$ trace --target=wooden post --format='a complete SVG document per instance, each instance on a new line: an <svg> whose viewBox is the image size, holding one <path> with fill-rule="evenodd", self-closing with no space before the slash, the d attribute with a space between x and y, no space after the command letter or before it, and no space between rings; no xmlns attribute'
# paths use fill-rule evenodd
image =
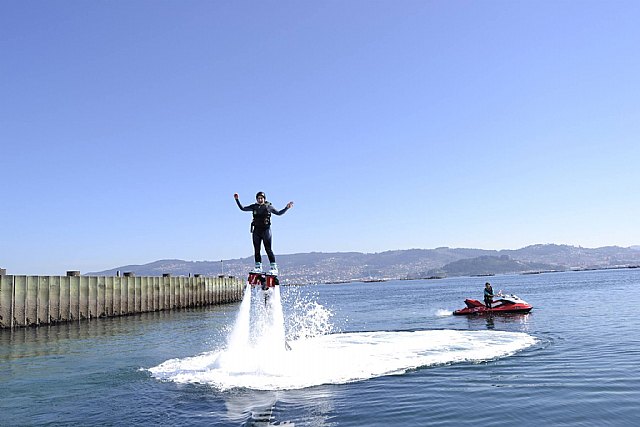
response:
<svg viewBox="0 0 640 427"><path fill-rule="evenodd" d="M88 276L88 298L89 296L88 305L88 318L90 319L98 317L98 305L104 306L104 295L102 295L102 301L98 294L98 277L94 276Z"/></svg>
<svg viewBox="0 0 640 427"><path fill-rule="evenodd" d="M196 274L195 276L194 274L194 278L196 289L196 306L200 307L203 306L204 293L203 290L204 286L204 282L200 274Z"/></svg>
<svg viewBox="0 0 640 427"><path fill-rule="evenodd" d="M89 277L85 276L79 276L79 298L78 315L78 319L81 320L89 319L89 300L90 302L89 295L90 291L89 282Z"/></svg>
<svg viewBox="0 0 640 427"><path fill-rule="evenodd" d="M127 282L127 309L126 313L129 314L135 313L135 304L136 300L135 295L135 278L131 276L122 278Z"/></svg>
<svg viewBox="0 0 640 427"><path fill-rule="evenodd" d="M80 316L80 275L72 275L68 277L69 281L69 296L70 294L69 303L69 321L75 321L79 320Z"/></svg>
<svg viewBox="0 0 640 427"><path fill-rule="evenodd" d="M140 277L135 277L134 280L135 291L134 292L134 308L131 313L141 313L142 311L142 304L141 306L142 300L142 282Z"/></svg>
<svg viewBox="0 0 640 427"><path fill-rule="evenodd" d="M61 309L61 293L60 284L61 280L60 276L51 276L49 279L49 317L48 322L50 324L59 322L61 317L60 313Z"/></svg>
<svg viewBox="0 0 640 427"><path fill-rule="evenodd" d="M196 306L197 294L197 290L195 277L192 276L187 279L188 285L189 297L188 299L189 303L189 307L194 307Z"/></svg>
<svg viewBox="0 0 640 427"><path fill-rule="evenodd" d="M158 280L160 281L159 304L159 310L169 310L170 308L169 280L168 275L166 278L164 275Z"/></svg>
<svg viewBox="0 0 640 427"><path fill-rule="evenodd" d="M211 279L207 277L204 278L205 284L205 304L209 305L210 304L212 303L211 294L212 296L211 289Z"/></svg>
<svg viewBox="0 0 640 427"><path fill-rule="evenodd" d="M186 306L190 307L194 307L195 305L195 297L196 293L195 284L195 278L192 276L188 276L190 277L186 278L186 283L188 295L187 299L188 305Z"/></svg>
<svg viewBox="0 0 640 427"><path fill-rule="evenodd" d="M13 311L14 297L13 299L14 291L14 277L2 274L0 277L0 327L5 328L13 326Z"/></svg>
<svg viewBox="0 0 640 427"><path fill-rule="evenodd" d="M38 284L39 280L38 276L28 276L26 285L27 285L26 293L25 306L25 326L38 325L38 303L37 305L38 297Z"/></svg>
<svg viewBox="0 0 640 427"><path fill-rule="evenodd" d="M70 320L70 295L69 276L60 277L60 302L59 321L65 322Z"/></svg>
<svg viewBox="0 0 640 427"><path fill-rule="evenodd" d="M115 315L114 306L114 277L105 277L105 306L104 315L107 317L111 317Z"/></svg>
<svg viewBox="0 0 640 427"><path fill-rule="evenodd" d="M149 311L148 308L149 291L148 284L148 277L140 277L140 301L139 312L143 313Z"/></svg>
<svg viewBox="0 0 640 427"><path fill-rule="evenodd" d="M49 285L51 278L47 276L40 276L38 286L37 309L37 324L50 324L50 285Z"/></svg>
<svg viewBox="0 0 640 427"><path fill-rule="evenodd" d="M183 309L186 305L185 304L185 277L181 276L183 277L180 277L176 278L177 282L178 295L177 297L178 303L178 307Z"/></svg>
<svg viewBox="0 0 640 427"><path fill-rule="evenodd" d="M177 286L176 282L176 278L172 277L169 277L170 289L170 309L174 309L178 307L179 295L178 296L179 289Z"/></svg>
<svg viewBox="0 0 640 427"><path fill-rule="evenodd" d="M26 283L27 279L26 276L14 276L14 301L13 318L13 322L12 326L26 326Z"/></svg>
<svg viewBox="0 0 640 427"><path fill-rule="evenodd" d="M163 296L161 293L162 288L160 285L160 280L162 280L158 277L154 277L153 283L154 289L154 294L153 311L157 311L161 310L161 302L163 298Z"/></svg>
<svg viewBox="0 0 640 427"><path fill-rule="evenodd" d="M96 309L95 313L93 315L98 318L105 317L106 307L106 280L105 276L95 277L96 283L96 296L97 300L95 305Z"/></svg>
<svg viewBox="0 0 640 427"><path fill-rule="evenodd" d="M113 312L115 316L119 316L124 314L122 303L123 299L122 294L122 277L117 276L113 278Z"/></svg>

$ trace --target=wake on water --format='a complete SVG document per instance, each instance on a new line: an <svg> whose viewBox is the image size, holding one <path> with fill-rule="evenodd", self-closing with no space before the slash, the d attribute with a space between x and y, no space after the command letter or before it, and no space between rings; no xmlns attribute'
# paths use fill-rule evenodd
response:
<svg viewBox="0 0 640 427"><path fill-rule="evenodd" d="M420 367L465 362L477 362L507 356L535 344L535 338L525 333L512 332L439 330L404 332L373 332L329 333L331 312L321 305L308 301L294 303L294 310L287 324L290 329L287 340L279 285L265 292L247 285L236 321L225 348L186 358L169 360L149 370L155 378L182 383L207 383L221 390L244 388L260 390L276 390L297 389L324 384L340 384L364 380L385 375L398 374Z"/></svg>

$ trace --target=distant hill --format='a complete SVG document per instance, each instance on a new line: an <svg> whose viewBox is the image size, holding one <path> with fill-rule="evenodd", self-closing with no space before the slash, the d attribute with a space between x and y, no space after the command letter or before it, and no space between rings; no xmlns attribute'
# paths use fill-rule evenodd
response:
<svg viewBox="0 0 640 427"><path fill-rule="evenodd" d="M477 276L513 273L551 271L566 270L562 266L541 263L521 261L511 259L508 255L502 255L500 256L484 256L456 261L445 265L442 268L433 270L428 273L430 277L472 276Z"/></svg>
<svg viewBox="0 0 640 427"><path fill-rule="evenodd" d="M326 253L315 252L298 254L278 255L278 262L281 274L281 280L285 283L301 283L344 282L362 280L407 279L434 277L470 276L477 275L517 273L556 270L605 268L640 265L640 250L613 246L592 249L565 245L539 244L515 250L490 250L442 247L433 249L398 250L375 253L344 252ZM252 257L238 259L210 261L159 260L148 264L123 266L99 272L87 273L91 275L116 275L117 271L134 273L138 275L158 275L169 273L175 276L186 276L193 273L214 276L222 274L243 277L253 265Z"/></svg>

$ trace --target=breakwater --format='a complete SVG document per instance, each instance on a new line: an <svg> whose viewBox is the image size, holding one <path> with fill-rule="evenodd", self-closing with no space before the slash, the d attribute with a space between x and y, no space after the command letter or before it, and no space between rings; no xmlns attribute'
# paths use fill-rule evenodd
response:
<svg viewBox="0 0 640 427"><path fill-rule="evenodd" d="M168 275L157 277L127 275L123 276L81 276L70 271L66 276L46 276L0 275L0 328L22 327L127 315L140 313L228 303L242 301L244 281L231 277L206 277L197 275L192 277L172 277Z"/></svg>

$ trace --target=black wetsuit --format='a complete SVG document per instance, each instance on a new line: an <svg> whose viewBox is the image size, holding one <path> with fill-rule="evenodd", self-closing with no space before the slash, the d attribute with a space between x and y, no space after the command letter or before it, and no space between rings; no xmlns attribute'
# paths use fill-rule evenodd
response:
<svg viewBox="0 0 640 427"><path fill-rule="evenodd" d="M271 203L265 201L263 205L255 203L245 207L242 206L238 199L235 199L238 206L242 211L253 211L253 220L251 227L255 262L261 262L261 245L263 242L269 261L275 263L275 256L271 248L272 236L270 226L270 218L271 214L280 215L284 214L288 210L288 206L279 211L275 209Z"/></svg>
<svg viewBox="0 0 640 427"><path fill-rule="evenodd" d="M484 299L485 305L488 309L492 307L493 297L493 292L492 287L486 288L485 286L484 293Z"/></svg>

